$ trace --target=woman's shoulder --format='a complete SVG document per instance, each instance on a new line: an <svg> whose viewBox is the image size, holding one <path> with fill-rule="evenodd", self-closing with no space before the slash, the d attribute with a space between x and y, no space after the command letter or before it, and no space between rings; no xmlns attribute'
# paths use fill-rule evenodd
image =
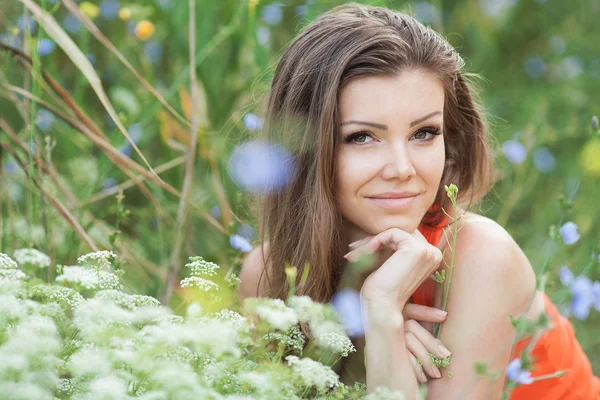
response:
<svg viewBox="0 0 600 400"><path fill-rule="evenodd" d="M454 260L456 267L460 269L462 273L457 273L457 278L466 279L472 286L483 287L490 285L499 286L511 293L518 296L523 295L529 296L535 289L536 280L534 271L525 254L506 229L496 222L477 213L465 212L458 221L456 238L454 243L454 228L450 226L446 228L445 238L449 240L444 256L445 261L451 260L451 247L455 246Z"/></svg>

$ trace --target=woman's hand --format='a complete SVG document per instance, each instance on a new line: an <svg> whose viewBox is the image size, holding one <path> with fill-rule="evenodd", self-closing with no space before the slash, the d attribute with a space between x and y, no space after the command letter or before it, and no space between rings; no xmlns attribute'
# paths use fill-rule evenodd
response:
<svg viewBox="0 0 600 400"><path fill-rule="evenodd" d="M410 303L407 303L403 309L402 313L404 320L404 332L406 345L416 378L419 383L426 383L427 379L425 373L432 378L441 378L441 373L437 366L432 363L429 357L429 352L442 359L450 355L448 349L423 326L417 321L426 322L436 322L440 323L446 320L447 313L439 309Z"/></svg>
<svg viewBox="0 0 600 400"><path fill-rule="evenodd" d="M372 303L389 304L399 304L403 307L411 296L421 284L426 279L437 269L442 259L442 253L437 247L430 244L417 229L410 234L398 228L391 228L373 236L367 237L350 245L354 249L344 256L350 262L356 261L362 254L371 254L386 248L395 252L376 270L369 275L364 282L361 289L361 295L365 301Z"/></svg>

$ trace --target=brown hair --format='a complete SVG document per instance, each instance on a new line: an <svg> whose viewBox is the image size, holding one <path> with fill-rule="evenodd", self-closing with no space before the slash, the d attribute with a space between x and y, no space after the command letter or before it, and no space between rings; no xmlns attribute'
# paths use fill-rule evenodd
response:
<svg viewBox="0 0 600 400"><path fill-rule="evenodd" d="M338 99L341 89L352 80L371 75L391 75L418 68L426 69L440 79L445 89L444 126L446 161L440 186L434 203L447 210L451 207L443 186L454 182L459 187L459 203L470 206L486 194L493 182L493 161L488 144L486 122L461 69L465 66L462 58L444 38L409 15L383 8L351 3L333 8L302 29L283 54L275 71L269 96L263 132L267 140L285 145L292 153L296 163L295 175L284 189L273 193L266 193L262 199L262 241L269 240L268 249L263 252L263 262L267 267L268 297L285 299L289 289L284 270L285 261L298 267L298 280L306 263L310 264L310 272L305 283L296 287L296 295L309 295L314 301L328 302L337 289L344 264L343 253L342 217L336 206L336 152L340 144ZM427 212L422 223L432 225L439 223L444 214Z"/></svg>

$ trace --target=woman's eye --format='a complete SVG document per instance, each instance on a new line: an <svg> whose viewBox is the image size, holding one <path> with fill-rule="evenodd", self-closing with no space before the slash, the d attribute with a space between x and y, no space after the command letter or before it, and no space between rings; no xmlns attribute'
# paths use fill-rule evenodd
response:
<svg viewBox="0 0 600 400"><path fill-rule="evenodd" d="M372 139L369 133L365 132L358 132L348 136L346 140L347 143L361 143L359 144L369 143L369 139Z"/></svg>

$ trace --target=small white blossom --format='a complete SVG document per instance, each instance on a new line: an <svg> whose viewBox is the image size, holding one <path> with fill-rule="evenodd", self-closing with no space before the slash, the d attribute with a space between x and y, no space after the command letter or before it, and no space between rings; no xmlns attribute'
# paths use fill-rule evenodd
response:
<svg viewBox="0 0 600 400"><path fill-rule="evenodd" d="M291 326L298 323L298 318L295 311L291 308L287 307L281 299L257 298L249 298L245 300L245 305L253 307L256 313L260 318L268 323L273 327L284 331L288 330Z"/></svg>
<svg viewBox="0 0 600 400"><path fill-rule="evenodd" d="M405 396L401 392L397 391L392 391L386 387L383 386L379 386L371 393L366 396L364 400L405 400Z"/></svg>
<svg viewBox="0 0 600 400"><path fill-rule="evenodd" d="M111 251L101 250L103 251L99 251L90 253L81 256L77 259L78 263L85 265L90 265L100 269L111 268L112 266L110 259L118 257L117 255Z"/></svg>
<svg viewBox="0 0 600 400"><path fill-rule="evenodd" d="M330 388L338 387L339 383L339 377L331 368L309 358L300 359L296 356L290 355L285 358L294 371L306 386L311 387L315 387L322 392Z"/></svg>
<svg viewBox="0 0 600 400"><path fill-rule="evenodd" d="M118 290L111 289L107 290L103 290L96 293L94 297L99 299L110 300L122 307L132 310L142 307L153 306L159 306L162 304L158 300L150 296L136 294L132 295L124 293Z"/></svg>
<svg viewBox="0 0 600 400"><path fill-rule="evenodd" d="M36 249L30 248L16 249L13 255L18 264L22 266L28 264L36 266L40 268L47 268L50 266L51 262L50 258L46 255Z"/></svg>
<svg viewBox="0 0 600 400"><path fill-rule="evenodd" d="M60 286L42 285L37 285L32 288L32 295L41 297L44 301L57 303L71 308L75 307L85 301L82 295L76 291L74 289Z"/></svg>
<svg viewBox="0 0 600 400"><path fill-rule="evenodd" d="M122 289L123 287L120 283L117 275L108 271L94 270L79 266L64 266L62 270L62 274L56 278L56 282L66 282L75 283L86 289L96 290L105 289Z"/></svg>
<svg viewBox="0 0 600 400"><path fill-rule="evenodd" d="M316 337L316 342L319 347L326 348L336 353L340 353L343 357L347 357L351 352L356 352L356 350L350 339L346 335L334 332L329 332Z"/></svg>
<svg viewBox="0 0 600 400"><path fill-rule="evenodd" d="M189 257L190 263L187 263L185 266L190 269L193 276L197 276L201 275L212 276L216 275L216 270L221 268L216 264L205 260L201 257L198 256L194 257Z"/></svg>
<svg viewBox="0 0 600 400"><path fill-rule="evenodd" d="M180 283L181 287L194 287L206 292L219 289L219 286L215 283L213 281L195 276L191 276L183 279Z"/></svg>
<svg viewBox="0 0 600 400"><path fill-rule="evenodd" d="M18 264L11 258L6 254L2 253L0 253L0 269L18 269Z"/></svg>

